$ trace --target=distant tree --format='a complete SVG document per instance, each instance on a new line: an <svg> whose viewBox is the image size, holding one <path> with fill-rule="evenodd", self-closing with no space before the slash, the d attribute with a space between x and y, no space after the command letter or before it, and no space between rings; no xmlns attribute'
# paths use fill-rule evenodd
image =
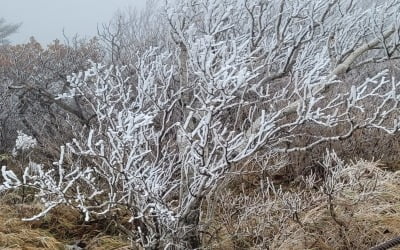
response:
<svg viewBox="0 0 400 250"><path fill-rule="evenodd" d="M102 42L107 53L107 57L113 64L117 63L127 65L132 64L137 58L137 52L144 52L149 47L163 47L168 37L168 23L159 23L160 17L158 12L153 10L158 8L158 2L155 0L147 0L146 6L142 11L138 11L135 9L129 9L125 11L118 11L110 21L98 28L98 36Z"/></svg>
<svg viewBox="0 0 400 250"><path fill-rule="evenodd" d="M78 124L84 124L91 115L82 110L79 98L63 101L55 99L55 94L64 89L68 89L68 83L66 77L71 72L83 70L89 65L88 60L96 62L101 60L102 56L101 49L96 39L87 41L74 39L68 44L63 44L56 40L45 48L32 37L28 43L0 47L0 122L1 126L0 139L0 152L9 150L13 145L17 130L22 130L38 138L39 144L45 143L46 138L60 138L67 135L66 130L62 129L66 116L70 115L72 120L76 120Z"/></svg>
<svg viewBox="0 0 400 250"><path fill-rule="evenodd" d="M22 24L8 24L4 18L0 18L0 44L8 44L9 42L8 37L12 34L16 32L21 25Z"/></svg>

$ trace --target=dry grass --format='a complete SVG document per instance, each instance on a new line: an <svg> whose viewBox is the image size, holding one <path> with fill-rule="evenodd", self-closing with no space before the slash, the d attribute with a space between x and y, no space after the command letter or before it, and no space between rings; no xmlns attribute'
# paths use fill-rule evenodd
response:
<svg viewBox="0 0 400 250"><path fill-rule="evenodd" d="M31 222L24 222L22 219L33 215L39 212L41 208L38 204L18 204L21 198L15 191L2 196L0 210L0 249L47 250L66 249L66 245L72 245L76 242L82 242L86 244L85 249L90 250L126 250L130 243L123 237L116 234L109 234L109 226L105 221L101 221L90 223L84 223L81 216L78 212L67 207L60 206L43 218L39 220Z"/></svg>
<svg viewBox="0 0 400 250"><path fill-rule="evenodd" d="M302 181L294 180L289 183L281 181L279 175L259 173L256 165L250 165L248 174L237 175L220 190L219 194L206 203L215 203L210 208L208 220L203 220L203 242L206 249L294 249L366 249L400 235L400 171L394 171L399 167L391 166L390 171L376 163L359 161L344 169L345 176L358 176L357 185L346 186L337 193L333 202L336 218L330 213L328 200L320 191L320 186L307 189ZM84 242L87 250L124 250L133 249L127 239L118 233L113 224L103 220L84 223L79 213L67 207L59 207L40 220L27 223L20 219L32 215L40 211L40 206L35 204L20 204L21 197L16 191L2 196L0 210L0 249L62 249L76 241ZM283 188L277 196L266 197L261 184L266 178L275 178ZM302 201L295 218L294 213L289 213L284 200L297 193Z"/></svg>
<svg viewBox="0 0 400 250"><path fill-rule="evenodd" d="M349 174L362 173L359 177L359 185L345 188L338 193L333 203L336 216L335 219L330 213L328 199L319 193L317 188L312 191L303 192L305 187L299 183L297 187L292 184L283 188L283 195L298 193L302 201L296 219L294 214L288 214L287 205L283 200L272 198L268 200L262 197L260 189L254 189L252 193L247 190L239 193L237 188L231 191L225 190L219 195L220 203L218 217L214 223L218 229L213 231L214 236L213 249L280 249L284 250L291 249L366 249L390 239L400 236L400 171L395 172L385 171L378 164L367 162L359 162L351 165Z"/></svg>
<svg viewBox="0 0 400 250"><path fill-rule="evenodd" d="M326 202L314 208L304 212L302 219L303 227L295 223L290 223L287 228L286 233L291 236L281 242L276 242L274 249L365 249L391 239L400 235L400 172L391 173L386 171L377 182L376 190L367 197L360 197L360 193L354 192L351 190L343 190L347 195L336 200L336 211L338 219L343 222L343 225L339 225L328 212Z"/></svg>
<svg viewBox="0 0 400 250"><path fill-rule="evenodd" d="M3 249L44 249L64 249L62 243L54 237L48 232L44 230L33 228L31 224L21 221L21 210L15 208L17 207L15 206L4 205L0 207L0 248Z"/></svg>
<svg viewBox="0 0 400 250"><path fill-rule="evenodd" d="M117 236L113 236L106 235L98 237L92 239L89 243L87 247L87 249L96 250L128 250L132 249L129 242L128 242L122 238Z"/></svg>

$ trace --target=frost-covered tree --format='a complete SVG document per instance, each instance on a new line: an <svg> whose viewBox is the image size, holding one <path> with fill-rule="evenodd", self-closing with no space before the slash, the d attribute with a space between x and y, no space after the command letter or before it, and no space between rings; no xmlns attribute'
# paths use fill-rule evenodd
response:
<svg viewBox="0 0 400 250"><path fill-rule="evenodd" d="M362 1L343 0L323 1L190 0L164 6L159 18L163 24L167 23L169 36L161 46L148 48L138 53L129 68L117 65L109 66L93 63L90 69L68 77L69 86L56 100L68 100L79 97L84 107L95 115L86 130L76 131L76 139L61 148L61 157L52 167L31 163L20 180L4 168L5 181L2 190L23 185L38 189L37 197L44 203L44 211L31 219L38 219L57 205L66 204L81 210L88 221L93 217L115 215L122 211L127 212L131 218L126 222L119 221L118 227L143 247L150 249L170 248L193 249L201 247L202 216L215 191L232 168L257 156L306 150L324 142L345 139L360 128L378 128L391 133L398 131L399 83L385 70L359 82L344 84L343 76L353 69L369 63L391 60L399 56L399 1L386 1L366 10Z"/></svg>
<svg viewBox="0 0 400 250"><path fill-rule="evenodd" d="M47 149L56 137L64 142L63 138L68 138L70 128L66 128L65 119L69 116L71 121L85 124L92 114L87 114L80 105L78 98L65 101L55 99L56 94L69 86L66 77L71 72L82 70L90 65L87 60L100 61L102 57L102 52L96 38L88 41L76 39L71 40L69 44L63 44L57 40L45 47L32 38L28 43L22 44L5 46L0 48L0 122L2 129L0 133L0 152L11 148L18 130L22 130L35 136L41 145L46 145Z"/></svg>
<svg viewBox="0 0 400 250"><path fill-rule="evenodd" d="M98 36L103 43L108 55L108 60L115 64L115 63L127 65L132 64L136 59L137 53L142 53L149 47L162 47L166 42L168 35L168 23L160 22L160 18L159 13L154 9L158 9L160 1L156 0L147 0L145 8L141 11L134 9L130 9L123 11L118 11L110 21L98 28Z"/></svg>

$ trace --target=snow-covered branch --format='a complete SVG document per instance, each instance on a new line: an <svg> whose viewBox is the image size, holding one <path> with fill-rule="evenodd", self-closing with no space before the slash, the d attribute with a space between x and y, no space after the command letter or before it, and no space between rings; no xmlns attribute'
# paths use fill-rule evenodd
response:
<svg viewBox="0 0 400 250"><path fill-rule="evenodd" d="M361 1L316 1L192 0L165 6L162 18L169 26L170 37L160 47L151 47L137 53L130 67L92 63L90 69L68 76L69 91L60 93L56 99L63 100L79 97L88 114L94 114L84 131L76 131L76 139L61 148L60 158L51 168L38 164L28 166L21 181L8 170L3 169L7 187L25 185L39 189L37 195L45 205L45 211L32 219L38 218L59 204L68 204L81 210L89 221L94 216L105 216L123 208L129 212L133 232L131 236L143 246L155 249L172 244L182 248L198 248L201 244L199 229L202 205L206 197L211 197L233 165L252 159L257 153L266 154L283 153L306 150L324 142L345 139L361 128L378 128L390 133L398 132L399 87L400 82L390 76L390 72L386 70L360 82L347 83L340 76L350 71L356 63L374 58L398 56L398 24L397 15L400 4L395 1L379 5L373 10L363 10ZM295 212L301 208L297 196L286 198L286 206ZM340 128L334 135L330 130Z"/></svg>

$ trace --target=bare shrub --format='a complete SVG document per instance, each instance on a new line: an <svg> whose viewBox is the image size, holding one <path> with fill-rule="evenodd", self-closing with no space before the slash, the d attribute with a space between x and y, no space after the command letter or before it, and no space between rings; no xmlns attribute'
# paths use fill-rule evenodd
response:
<svg viewBox="0 0 400 250"><path fill-rule="evenodd" d="M342 77L369 58L383 62L390 60L398 55L398 0L381 3L366 11L363 1L249 1L192 0L167 4L159 17L169 36L153 47L138 51L130 67L92 62L89 69L66 76L65 88L49 99L68 114L74 114L79 121L70 123L74 137L71 142L61 146L59 159L52 164L30 164L21 177L4 167L3 174L6 181L0 187L2 191L15 188L29 187L37 190L36 197L43 203L43 210L28 220L39 219L58 206L67 205L79 210L87 221L103 218L113 218L119 230L137 244L149 249L171 248L180 249L194 249L202 247L206 225L213 216L212 211L221 200L214 203L213 198L233 169L265 157L307 151L329 142L346 140L362 129L375 129L395 134L399 128L399 82L386 70L381 70L368 77L346 85ZM318 211L321 204L327 207L328 215L343 236L347 229L346 217L341 213L338 202L346 192L357 190L364 199L371 191L359 168L353 168L329 153L318 176L314 171L299 188L291 190L277 187L268 179L261 181L261 192L249 198L243 194L232 206L239 205L237 220L229 224L251 226L226 230L235 240L234 244L280 247L293 233L290 229L308 232L309 218L302 217L309 211ZM273 231L254 220L257 203L264 202L265 225L272 225ZM262 175L276 175L282 168L274 169L274 165L261 163ZM270 240L262 235L274 237ZM365 190L355 189L368 186Z"/></svg>

